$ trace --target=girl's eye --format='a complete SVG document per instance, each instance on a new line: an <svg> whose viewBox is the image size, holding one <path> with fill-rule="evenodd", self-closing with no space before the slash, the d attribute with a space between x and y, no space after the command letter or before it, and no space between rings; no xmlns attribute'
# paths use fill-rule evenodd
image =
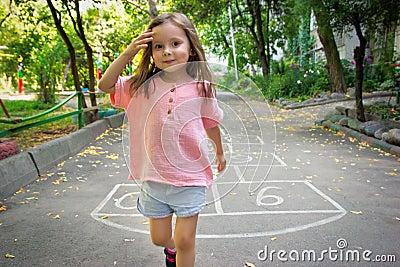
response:
<svg viewBox="0 0 400 267"><path fill-rule="evenodd" d="M162 47L163 46L159 44L155 44L154 47L154 49L161 49Z"/></svg>
<svg viewBox="0 0 400 267"><path fill-rule="evenodd" d="M180 43L177 41L173 42L172 44L174 47L179 46Z"/></svg>

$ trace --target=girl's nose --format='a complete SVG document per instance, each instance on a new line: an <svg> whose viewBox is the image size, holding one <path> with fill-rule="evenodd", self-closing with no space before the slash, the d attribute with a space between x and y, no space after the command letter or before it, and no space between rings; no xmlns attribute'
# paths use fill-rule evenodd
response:
<svg viewBox="0 0 400 267"><path fill-rule="evenodd" d="M166 56L171 54L171 52L169 48L168 47L165 47L164 51L163 49L163 55Z"/></svg>

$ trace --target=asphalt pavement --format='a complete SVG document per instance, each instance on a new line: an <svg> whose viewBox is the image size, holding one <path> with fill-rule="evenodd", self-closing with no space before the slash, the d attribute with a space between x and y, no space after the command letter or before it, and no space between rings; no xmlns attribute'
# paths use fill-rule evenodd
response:
<svg viewBox="0 0 400 267"><path fill-rule="evenodd" d="M221 106L226 114L221 129L229 167L221 174L215 175L215 181L207 193L208 204L199 217L196 266L296 266L399 266L400 256L400 203L399 158L337 133L321 128L313 123L339 103L292 110L284 110L272 107L263 102L241 98L227 93L219 96ZM128 172L124 152L126 132L120 127L109 129L76 154L49 169L33 182L4 201L5 210L0 212L0 266L164 266L163 248L155 247L150 241L148 220L137 212L135 204L140 186L127 180Z"/></svg>

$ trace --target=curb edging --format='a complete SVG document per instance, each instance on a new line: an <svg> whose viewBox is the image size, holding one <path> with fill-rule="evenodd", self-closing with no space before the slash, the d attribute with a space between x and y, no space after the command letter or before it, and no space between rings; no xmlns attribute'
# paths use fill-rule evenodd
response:
<svg viewBox="0 0 400 267"><path fill-rule="evenodd" d="M394 155L398 157L400 157L400 147L390 144L378 139L368 136L349 128L338 125L328 120L325 120L321 121L317 121L316 124L317 125L323 126L330 129L334 131L341 132L348 136L352 137L356 139L360 142L362 142L366 143L372 147L377 148L383 150L383 151Z"/></svg>
<svg viewBox="0 0 400 267"><path fill-rule="evenodd" d="M94 122L73 133L67 135L42 144L38 146L0 161L0 199L6 198L12 195L21 188L33 182L37 179L44 173L69 157L75 155L108 129L120 127L123 123L125 112L119 113Z"/></svg>

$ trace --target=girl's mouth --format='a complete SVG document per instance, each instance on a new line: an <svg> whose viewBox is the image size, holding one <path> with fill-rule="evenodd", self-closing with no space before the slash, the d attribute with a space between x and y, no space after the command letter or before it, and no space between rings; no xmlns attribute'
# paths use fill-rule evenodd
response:
<svg viewBox="0 0 400 267"><path fill-rule="evenodd" d="M168 60L163 62L166 64L171 64L176 60Z"/></svg>

